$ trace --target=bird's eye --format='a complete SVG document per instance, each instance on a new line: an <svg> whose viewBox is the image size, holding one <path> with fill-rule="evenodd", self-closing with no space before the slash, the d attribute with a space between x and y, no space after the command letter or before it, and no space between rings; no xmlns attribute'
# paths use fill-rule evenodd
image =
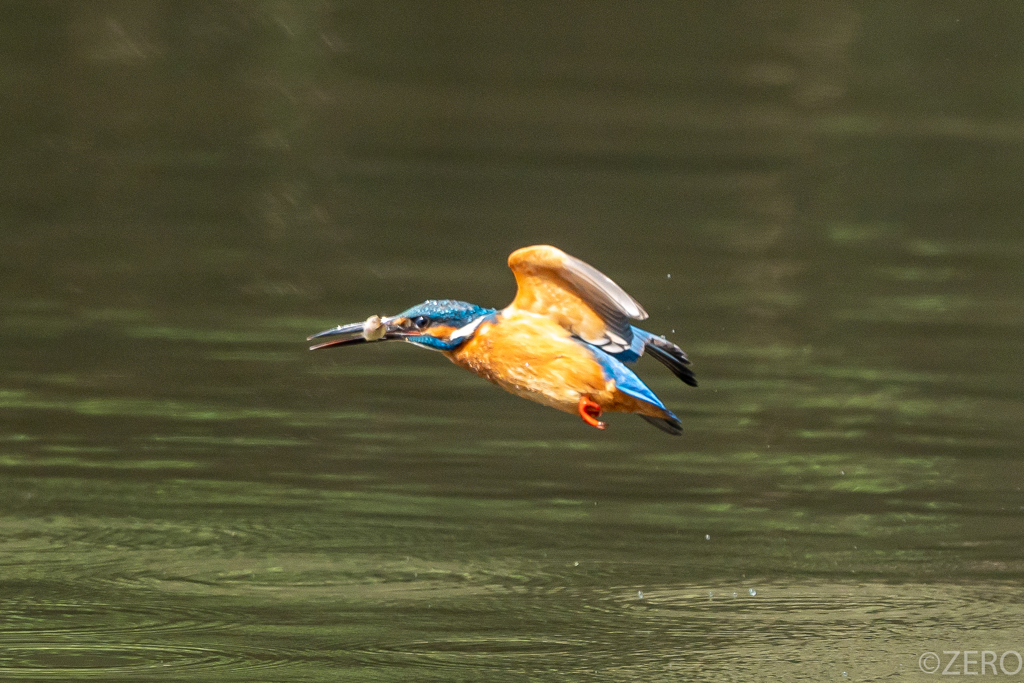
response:
<svg viewBox="0 0 1024 683"><path fill-rule="evenodd" d="M429 318L426 316L420 315L422 316L416 316L412 321L414 326L419 329L423 329L427 327L429 323Z"/></svg>

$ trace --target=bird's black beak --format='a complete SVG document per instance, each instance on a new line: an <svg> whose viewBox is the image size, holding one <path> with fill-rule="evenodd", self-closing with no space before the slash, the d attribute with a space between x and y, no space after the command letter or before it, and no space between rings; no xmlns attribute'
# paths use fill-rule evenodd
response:
<svg viewBox="0 0 1024 683"><path fill-rule="evenodd" d="M399 325L404 319L397 316L382 318L378 316L372 316L364 322L345 324L318 333L308 337L307 341L325 337L340 337L313 345L310 350L380 341L401 339L405 336L407 331Z"/></svg>

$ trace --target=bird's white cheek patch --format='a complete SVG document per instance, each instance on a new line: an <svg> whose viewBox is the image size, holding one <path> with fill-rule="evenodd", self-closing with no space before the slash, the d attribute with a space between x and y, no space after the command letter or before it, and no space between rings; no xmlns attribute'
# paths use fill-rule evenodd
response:
<svg viewBox="0 0 1024 683"><path fill-rule="evenodd" d="M471 336L483 321L485 316L483 316L474 320L453 332L449 337L449 341L457 341Z"/></svg>

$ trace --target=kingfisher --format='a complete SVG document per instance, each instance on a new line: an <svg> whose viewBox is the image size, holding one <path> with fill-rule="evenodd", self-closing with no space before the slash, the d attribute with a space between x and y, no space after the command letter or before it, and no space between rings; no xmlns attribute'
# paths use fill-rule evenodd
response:
<svg viewBox="0 0 1024 683"><path fill-rule="evenodd" d="M311 350L373 342L398 340L443 353L449 360L516 395L579 416L589 425L603 430L607 425L599 419L604 412L634 413L666 433L681 435L682 423L628 366L648 352L688 386L698 386L685 351L666 339L629 324L649 317L641 305L608 277L590 265L550 245L534 245L515 250L507 260L517 282L518 291L512 303L500 311L456 300L429 300L393 316L370 316L366 321L341 325L310 336L308 340L337 337L311 346Z"/></svg>

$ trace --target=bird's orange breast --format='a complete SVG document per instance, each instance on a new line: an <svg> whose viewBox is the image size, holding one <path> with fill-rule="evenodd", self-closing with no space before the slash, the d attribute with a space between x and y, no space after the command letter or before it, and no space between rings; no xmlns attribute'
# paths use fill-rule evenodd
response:
<svg viewBox="0 0 1024 683"><path fill-rule="evenodd" d="M564 328L550 318L528 312L505 309L494 323L483 322L473 337L455 351L445 353L454 363L471 371L516 395L571 413L577 413L580 396L588 396L605 410L621 412L637 412L660 416L662 410L617 390L613 381L606 379L603 369L588 348L577 340Z"/></svg>
<svg viewBox="0 0 1024 683"><path fill-rule="evenodd" d="M483 323L472 338L455 351L445 353L452 361L515 394L569 412L576 412L580 395L588 394L600 402L600 397L611 401L614 386L606 381L603 371L589 350L574 340L568 331L547 317L525 312L501 313L494 323Z"/></svg>

